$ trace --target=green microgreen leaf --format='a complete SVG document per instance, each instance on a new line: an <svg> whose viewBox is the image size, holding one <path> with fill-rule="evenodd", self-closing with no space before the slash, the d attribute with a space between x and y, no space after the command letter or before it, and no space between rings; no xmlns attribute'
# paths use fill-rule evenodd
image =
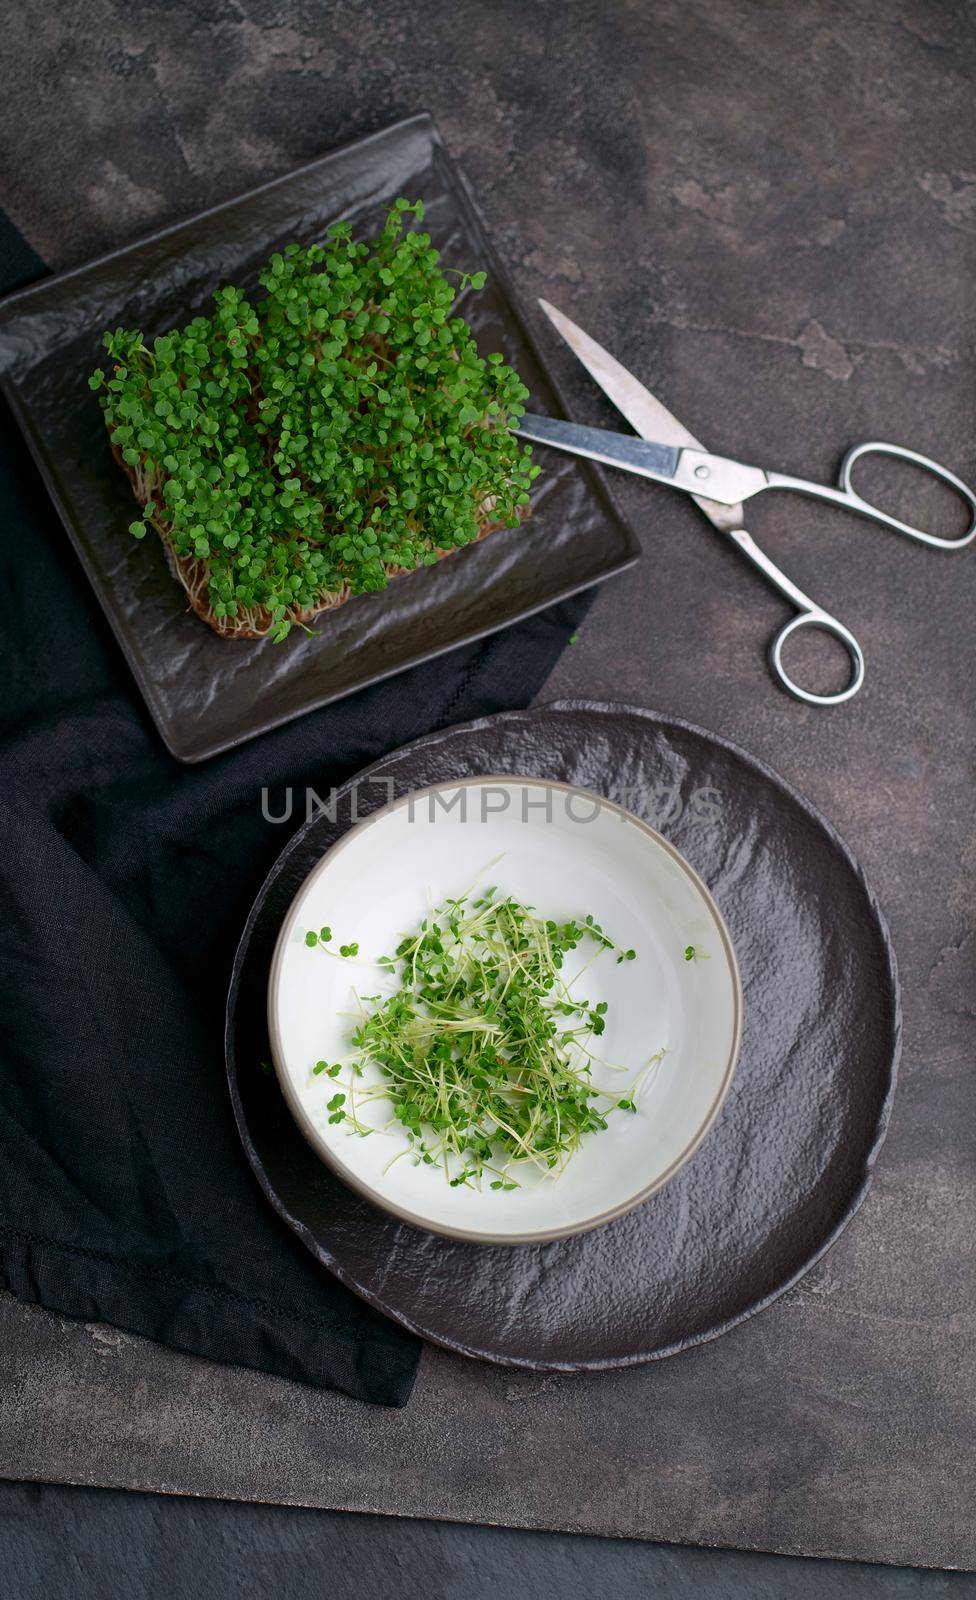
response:
<svg viewBox="0 0 976 1600"><path fill-rule="evenodd" d="M527 389L497 353L482 359L465 320L452 313L458 293L482 289L485 273L446 274L428 234L419 231L423 205L396 200L377 240L358 242L345 222L331 228L324 242L277 251L259 274L254 296L228 285L214 294L212 311L147 343L140 332L117 329L102 338L113 368L91 375L113 441L145 516L130 531L143 538L149 517L172 551L184 581L205 598L222 632L266 633L279 643L319 609L360 593L380 591L401 572L429 565L494 528L518 525L538 470L512 429L524 411Z"/></svg>
<svg viewBox="0 0 976 1600"><path fill-rule="evenodd" d="M375 1129L364 1117L373 1101L392 1103L392 1121L405 1131L414 1164L439 1166L452 1188L487 1186L498 1193L518 1187L517 1168L528 1161L546 1173L558 1174L588 1135L606 1130L611 1111L637 1112L637 1095L649 1062L626 1093L597 1088L592 1079L593 1064L611 1067L593 1052L592 1044L606 1029L608 1002L591 1003L575 991L583 972L607 950L623 961L636 960L636 952L619 948L591 916L562 922L541 917L531 908L493 888L443 901L375 965L399 980L393 994L358 996L359 1017L351 1033L348 1063L318 1063L313 1072L346 1073L344 1090L327 1101L330 1122L346 1122L349 1132L363 1137ZM566 958L584 943L594 947L574 978L566 975ZM358 944L343 944L339 955L358 953Z"/></svg>

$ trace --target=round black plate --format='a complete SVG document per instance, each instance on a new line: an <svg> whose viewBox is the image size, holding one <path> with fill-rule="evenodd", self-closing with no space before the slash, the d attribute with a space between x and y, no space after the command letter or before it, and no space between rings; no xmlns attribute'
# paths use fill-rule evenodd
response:
<svg viewBox="0 0 976 1600"><path fill-rule="evenodd" d="M557 1370L609 1367L654 1359L714 1337L769 1303L810 1267L839 1235L865 1194L891 1108L901 1023L894 959L885 922L854 858L827 822L764 765L706 731L640 709L567 702L533 711L505 714L431 735L376 763L343 792L334 818L319 814L292 839L261 889L238 948L228 1003L226 1042L230 1089L244 1147L267 1197L322 1264L371 1304L410 1329L455 1351L503 1363ZM345 1187L311 1152L285 1107L269 1062L264 1003L271 952L285 911L307 873L354 818L368 813L392 797L439 781L488 773L546 777L588 788L623 804L664 832L703 876L727 919L737 951L745 990L745 1029L740 1063L722 1113L696 1155L665 1188L631 1213L586 1235L541 1245L494 1247L454 1242L397 1222Z"/></svg>

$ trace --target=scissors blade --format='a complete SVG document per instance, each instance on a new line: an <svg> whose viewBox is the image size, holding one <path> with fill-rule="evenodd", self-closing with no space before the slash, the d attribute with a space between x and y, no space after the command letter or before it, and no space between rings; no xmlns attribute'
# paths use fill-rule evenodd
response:
<svg viewBox="0 0 976 1600"><path fill-rule="evenodd" d="M609 353L568 317L544 299L539 299L541 308L590 375L626 419L643 438L656 440L678 447L705 449L700 441L673 416L658 399ZM741 528L744 518L743 505L727 506L699 495L692 495L693 499L713 525L723 531Z"/></svg>
<svg viewBox="0 0 976 1600"><path fill-rule="evenodd" d="M658 481L669 483L674 477L682 451L679 447L601 429L582 426L560 419L524 414L515 430L520 437L560 449Z"/></svg>

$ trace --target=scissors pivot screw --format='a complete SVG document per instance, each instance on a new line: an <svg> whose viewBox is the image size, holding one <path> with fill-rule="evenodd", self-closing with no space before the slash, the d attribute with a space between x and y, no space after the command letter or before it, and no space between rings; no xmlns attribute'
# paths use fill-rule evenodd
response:
<svg viewBox="0 0 976 1600"><path fill-rule="evenodd" d="M704 479L708 478L710 471L709 467L704 464L699 464L694 470L694 474L697 479Z"/></svg>

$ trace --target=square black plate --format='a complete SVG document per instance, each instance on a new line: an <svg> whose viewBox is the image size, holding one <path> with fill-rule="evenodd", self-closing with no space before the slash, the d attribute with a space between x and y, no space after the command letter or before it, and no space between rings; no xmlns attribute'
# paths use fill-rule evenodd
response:
<svg viewBox="0 0 976 1600"><path fill-rule="evenodd" d="M531 390L530 409L558 415L563 409L462 176L452 164L432 119L423 113L348 146L259 188L89 264L14 294L0 305L0 384L24 433L67 530L169 751L184 762L198 762L321 705L511 623L629 566L639 553L636 539L594 468L546 451L529 519L518 529L501 530L429 567L395 580L384 593L361 596L317 619L313 638L296 631L284 642L222 640L186 608L184 593L169 572L159 540L133 541L127 530L135 505L129 486L110 455L101 412L86 380L100 360L102 331L122 324L155 335L207 308L211 292L229 280L249 288L271 251L292 240L309 244L336 218L350 218L359 233L373 232L390 202L400 194L425 200L427 227L447 266L488 270L488 287L462 305L483 351L501 349Z"/></svg>

